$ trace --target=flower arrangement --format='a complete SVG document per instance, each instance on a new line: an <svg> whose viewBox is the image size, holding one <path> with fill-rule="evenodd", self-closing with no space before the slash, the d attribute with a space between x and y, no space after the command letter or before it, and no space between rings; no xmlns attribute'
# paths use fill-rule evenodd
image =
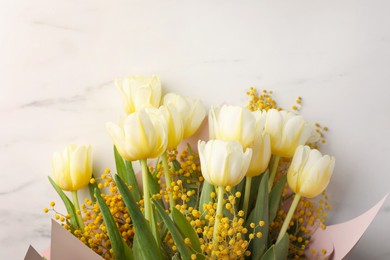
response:
<svg viewBox="0 0 390 260"><path fill-rule="evenodd" d="M56 212L54 201L43 211L55 213L54 217L71 233L100 256L106 259L302 259L309 255L322 259L328 253L322 248L308 250L312 235L317 228L325 229L325 218L330 207L325 190L332 175L335 163L334 157L321 154L320 149L327 127L307 122L299 113L302 98L298 97L290 112L279 107L269 91L258 93L253 87L248 91L249 101L247 107L228 105L211 108L208 115L209 140L200 140L194 145L187 144L186 148L179 152L177 147L183 140L192 136L197 132L206 116L207 112L201 101L171 93L161 97L161 84L158 77L135 76L116 82L122 97L126 116L118 123L107 122L106 129L113 140L116 172L106 169L100 176L92 174L91 145L69 145L62 154L56 152L53 157L54 179L48 178L66 206L67 214ZM77 191L88 186L91 195L80 204ZM141 179L134 168L135 161L140 161ZM71 191L72 201L64 192Z"/></svg>

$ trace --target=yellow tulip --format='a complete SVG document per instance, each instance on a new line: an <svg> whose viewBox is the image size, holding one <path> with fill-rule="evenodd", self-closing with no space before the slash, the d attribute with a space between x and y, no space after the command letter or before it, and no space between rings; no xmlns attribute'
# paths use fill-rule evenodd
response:
<svg viewBox="0 0 390 260"><path fill-rule="evenodd" d="M168 139L168 143L167 148L168 149L176 148L179 144L182 141L184 132L184 128L181 116L179 112L176 107L172 104L168 104L160 107L159 109L167 124Z"/></svg>
<svg viewBox="0 0 390 260"><path fill-rule="evenodd" d="M183 138L188 138L195 134L196 131L198 130L206 115L206 108L200 100L196 99L192 99L188 97L184 97L180 95L172 93L169 93L164 96L163 100L163 104L166 105L170 103L176 107L180 114L183 122L184 130Z"/></svg>
<svg viewBox="0 0 390 260"><path fill-rule="evenodd" d="M127 116L121 125L115 124L111 122L106 123L106 127L118 151L122 157L129 161L142 160L149 158L155 158L161 155L166 150L168 142L167 133L167 125L158 109L151 108L149 109L144 109L133 113Z"/></svg>
<svg viewBox="0 0 390 260"><path fill-rule="evenodd" d="M335 162L335 158L328 155L323 156L318 150L305 146L299 146L296 150L287 174L287 180L292 191L304 197L311 198L315 197L325 190L333 173Z"/></svg>
<svg viewBox="0 0 390 260"><path fill-rule="evenodd" d="M129 76L122 80L117 80L116 84L120 92L123 102L125 113L130 114L134 112L138 111L146 107L153 107L158 108L160 104L161 96L161 84L159 78L156 76L149 77L143 76Z"/></svg>
<svg viewBox="0 0 390 260"><path fill-rule="evenodd" d="M252 150L252 158L248 169L247 176L257 176L264 172L268 167L271 156L271 149L270 138L268 134L264 132L264 127L266 116L266 111L256 111L251 113L255 114L256 119L255 136L254 141L250 147Z"/></svg>
<svg viewBox="0 0 390 260"><path fill-rule="evenodd" d="M243 147L245 149L252 146L255 137L256 121L255 115L245 108L238 106L224 105L220 108L212 107L209 113L209 131L210 139L214 139L228 141L238 141Z"/></svg>
<svg viewBox="0 0 390 260"><path fill-rule="evenodd" d="M198 142L199 158L200 158L202 174L205 180L211 184L224 187L227 186L234 186L241 182L241 180L245 177L252 155L252 150L249 148L244 152L242 147L238 141L231 141L211 140L207 142L201 141Z"/></svg>
<svg viewBox="0 0 390 260"><path fill-rule="evenodd" d="M76 191L88 185L92 175L92 149L90 145L81 145L71 144L64 150L62 154L57 152L53 154L52 164L54 173L54 179L57 185L62 189L68 191Z"/></svg>
<svg viewBox="0 0 390 260"><path fill-rule="evenodd" d="M277 156L290 158L294 155L295 150L299 145L303 145L307 143L312 134L313 126L305 121L301 115L297 115L292 112L286 111L279 111L275 109L271 109L267 111L267 115L265 125L265 131L270 135L271 141L271 149L273 154Z"/></svg>

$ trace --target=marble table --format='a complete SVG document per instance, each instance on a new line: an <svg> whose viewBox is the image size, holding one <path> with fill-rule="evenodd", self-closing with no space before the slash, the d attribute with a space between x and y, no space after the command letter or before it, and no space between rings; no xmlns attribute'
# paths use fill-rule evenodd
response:
<svg viewBox="0 0 390 260"><path fill-rule="evenodd" d="M245 91L250 87L272 90L281 105L288 108L297 96L302 96L304 106L301 112L309 120L325 123L330 129L325 152L336 156L336 170L329 187L333 209L328 223L337 223L353 218L372 206L389 191L390 170L390 91L390 42L390 2L385 0L325 1L312 0L292 1L171 1L35 0L1 0L0 5L0 73L1 86L0 103L0 259L22 259L30 243L39 250L43 250L49 245L50 217L42 212L51 200L60 201L46 179L51 173L51 156L54 151L61 151L68 143L90 143L94 149L94 172L102 172L106 166L114 168L111 142L104 126L106 121L115 121L121 113L120 97L113 83L115 78L138 74L159 74L166 92L174 92L202 99L207 106L224 102L243 105L246 100ZM350 259L390 259L390 200L388 200L364 236L351 253Z"/></svg>

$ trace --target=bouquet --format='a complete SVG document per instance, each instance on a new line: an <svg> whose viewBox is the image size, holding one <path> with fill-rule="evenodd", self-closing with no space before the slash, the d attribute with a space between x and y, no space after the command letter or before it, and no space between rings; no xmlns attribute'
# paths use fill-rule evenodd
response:
<svg viewBox="0 0 390 260"><path fill-rule="evenodd" d="M331 255L333 248L318 242L318 235L325 236L325 219L331 207L325 190L333 173L336 158L320 153L321 145L325 143L326 126L308 122L299 113L302 101L300 96L290 110L279 108L270 91L257 92L253 87L248 91L249 101L247 107L226 104L218 107L212 107L208 114L208 137L198 140L200 129L207 113L202 101L172 93L163 96L159 77L132 76L116 82L123 100L125 116L116 123L108 122L106 128L113 141L116 170L107 169L101 174L92 173L92 149L90 145L70 145L61 153L53 154L54 178L49 177L50 182L64 203L68 213L57 212L53 201L44 212L54 212L54 218L62 225L61 229L71 235L69 241L79 240L73 247L89 248L83 257L94 259L303 259L325 259ZM81 201L78 196L78 191L88 187L90 196ZM52 242L52 259L55 250ZM71 193L71 200L65 192Z"/></svg>

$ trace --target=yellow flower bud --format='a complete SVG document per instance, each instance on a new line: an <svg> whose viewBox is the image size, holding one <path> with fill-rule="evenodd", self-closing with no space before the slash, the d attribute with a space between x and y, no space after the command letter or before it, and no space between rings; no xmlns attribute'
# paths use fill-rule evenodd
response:
<svg viewBox="0 0 390 260"><path fill-rule="evenodd" d="M265 133L264 128L267 113L264 109L264 111L256 111L251 113L255 115L256 121L255 136L254 141L251 146L253 152L252 157L248 171L246 175L251 177L259 175L265 171L268 167L271 156L271 145L270 138L269 134Z"/></svg>
<svg viewBox="0 0 390 260"><path fill-rule="evenodd" d="M151 106L157 108L159 107L161 98L161 84L159 78L156 76L149 77L143 76L129 76L122 80L117 80L116 84L120 92L123 102L125 112L128 114L138 111L146 107L150 107Z"/></svg>
<svg viewBox="0 0 390 260"><path fill-rule="evenodd" d="M54 179L57 185L62 189L68 191L75 191L87 186L91 178L92 174L92 149L90 145L81 145L71 144L62 153L54 153L52 163L54 174Z"/></svg>
<svg viewBox="0 0 390 260"><path fill-rule="evenodd" d="M150 158L155 158L161 155L166 150L168 142L167 135L167 127L166 122L163 118L159 110L154 108L150 108L148 109L144 109L133 113L127 116L123 122L123 125L118 125L111 122L107 123L106 127L118 151L122 157L129 161L132 161Z"/></svg>
<svg viewBox="0 0 390 260"><path fill-rule="evenodd" d="M161 106L159 109L166 122L167 126L168 138L168 142L167 149L169 149L176 148L182 140L183 139L184 129L183 122L180 114L176 107L173 104L169 103L169 104Z"/></svg>
<svg viewBox="0 0 390 260"><path fill-rule="evenodd" d="M251 146L253 143L255 136L256 119L254 115L246 108L238 106L224 105L220 108L216 107L212 107L209 113L209 131L210 139L214 139L228 141L238 141L242 146L245 149Z"/></svg>
<svg viewBox="0 0 390 260"><path fill-rule="evenodd" d="M328 155L323 156L318 150L305 146L299 146L296 151L287 174L287 181L292 191L304 197L312 198L320 194L327 186L334 170L335 158Z"/></svg>
<svg viewBox="0 0 390 260"><path fill-rule="evenodd" d="M271 143L271 149L273 154L281 157L285 157L289 158L292 157L296 149L300 145L304 145L311 137L313 130L313 125L307 123L301 115L296 115L295 113L283 110L279 111L275 109L271 109L267 111L267 115L265 125L265 132L270 135Z"/></svg>
<svg viewBox="0 0 390 260"><path fill-rule="evenodd" d="M195 134L196 130L197 131L206 115L206 109L201 101L196 99L192 99L188 97L184 97L180 95L172 93L169 93L164 96L163 100L163 104L166 105L170 103L174 105L180 113L182 120L184 128L184 133L183 138L187 138Z"/></svg>
<svg viewBox="0 0 390 260"><path fill-rule="evenodd" d="M236 141L231 141L211 140L207 142L201 141L198 142L199 158L200 158L202 174L206 181L214 185L226 187L227 186L235 186L244 178L249 165L252 153L252 151L249 147L244 153L242 146Z"/></svg>

